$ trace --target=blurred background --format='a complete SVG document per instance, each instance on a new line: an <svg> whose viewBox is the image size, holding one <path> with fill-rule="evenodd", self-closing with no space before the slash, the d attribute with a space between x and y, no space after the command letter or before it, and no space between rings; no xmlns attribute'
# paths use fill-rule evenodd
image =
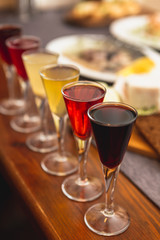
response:
<svg viewBox="0 0 160 240"><path fill-rule="evenodd" d="M28 22L31 16L37 13L44 13L42 18L50 18L50 21L56 20L56 17L51 18L47 13L49 12L54 14L54 10L63 10L66 14L66 23L74 23L78 20L79 21L78 15L73 15L74 11L70 11L72 7L81 2L86 2L88 1L72 0L0 0L0 18L3 23L3 15L7 22L12 21L12 16L16 16L16 20L25 25L25 29L27 33L32 33L37 26L37 30L41 37L43 34L43 44L46 44L51 37L54 30L50 31L44 27L42 32L40 32L41 26L37 25L40 18L39 15L33 24L34 26L30 32L29 30L31 22L32 21ZM0 203L0 240L8 240L12 239L21 240L21 239L26 240L31 239L38 240L45 239L33 221L22 202L20 197L17 193L13 191L12 186L7 183L4 177L0 175L0 188L1 192ZM160 0L136 0L142 7L143 5L145 11L149 12L156 11L160 9ZM67 33L72 34L77 29L80 22L78 33L82 33L84 29L80 27L85 27L86 21L81 21L66 31L65 28L61 29L62 23L59 29L57 27L56 31L57 37L64 35ZM91 33L107 33L106 23L103 18L101 21L92 22L88 22L89 25L86 27L91 27L90 23L91 24L96 24L96 32L94 28L85 30ZM49 21L48 19L45 23L46 25ZM108 0L109 3L113 0ZM55 13L57 14L61 12L60 11ZM85 10L87 12L91 9ZM47 36L44 35L48 32Z"/></svg>

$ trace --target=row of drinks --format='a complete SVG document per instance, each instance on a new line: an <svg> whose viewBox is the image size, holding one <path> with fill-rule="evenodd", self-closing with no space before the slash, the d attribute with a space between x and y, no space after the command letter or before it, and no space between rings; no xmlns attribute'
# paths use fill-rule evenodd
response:
<svg viewBox="0 0 160 240"><path fill-rule="evenodd" d="M58 63L58 54L46 50L41 48L41 41L38 37L22 35L21 26L13 25L0 25L0 54L3 61L8 82L9 98L2 101L0 105L0 113L8 115L19 115L11 120L11 127L16 131L26 133L35 131L41 128L41 131L29 137L26 142L27 145L31 150L44 153L52 151L52 154L47 154L42 161L41 166L44 171L50 174L60 176L65 176L75 172L79 169L78 174L71 175L65 179L62 185L62 192L70 199L81 202L91 201L99 197L103 193L104 189L103 183L97 178L87 176L87 155L90 145L93 131L97 145L101 162L103 166L104 174L106 182L106 203L100 203L91 207L86 213L84 218L87 226L93 231L101 235L109 236L118 234L124 231L128 228L130 220L128 215L125 210L119 207L114 207L113 200L113 194L115 186L115 182L120 168L120 164L128 144L132 128L137 116L136 110L130 106L120 103L103 103L106 92L106 88L99 83L88 81L79 81L80 71L76 66ZM69 152L64 151L64 133L66 116L69 116L74 135L77 144L79 160ZM25 96L22 98L17 98L14 92L15 78L11 78L14 74L14 69L19 78L21 92ZM53 118L57 136L48 130L49 112ZM41 116L34 111L34 102L41 111ZM50 111L48 111L48 104L49 102Z"/></svg>

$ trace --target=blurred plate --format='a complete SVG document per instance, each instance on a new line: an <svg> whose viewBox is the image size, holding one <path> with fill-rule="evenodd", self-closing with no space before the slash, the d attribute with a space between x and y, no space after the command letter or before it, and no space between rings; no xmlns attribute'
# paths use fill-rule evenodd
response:
<svg viewBox="0 0 160 240"><path fill-rule="evenodd" d="M104 81L110 83L114 83L116 80L116 72L120 70L123 66L121 65L129 64L128 59L130 62L143 55L140 51L136 51L128 47L117 40L107 36L103 35L81 34L83 35L71 35L58 38L53 40L46 45L46 49L60 53L59 63L64 63L73 64L77 66L80 70L81 75L84 77L95 80ZM96 55L98 51L100 59L98 59L96 64L85 59L85 60L81 57L76 57L82 54L86 56L90 50Z"/></svg>
<svg viewBox="0 0 160 240"><path fill-rule="evenodd" d="M145 46L151 47L155 49L160 50L160 37L151 35L152 34L148 34L145 32L145 28L148 22L148 18L147 15L145 15L141 16L127 17L113 22L110 26L110 30L111 34L117 38L127 43L132 44L136 46L142 46L147 45Z"/></svg>

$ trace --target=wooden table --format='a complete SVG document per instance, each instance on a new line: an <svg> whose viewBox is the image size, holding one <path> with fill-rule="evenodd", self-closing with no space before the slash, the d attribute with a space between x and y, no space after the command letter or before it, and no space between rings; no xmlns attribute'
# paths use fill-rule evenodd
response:
<svg viewBox="0 0 160 240"><path fill-rule="evenodd" d="M11 185L18 193L34 220L38 225L40 230L44 233L46 239L53 240L96 240L105 239L105 237L97 235L91 232L86 226L83 219L86 211L93 204L104 201L104 195L94 201L86 203L80 203L67 199L63 194L61 190L61 185L65 177L59 177L48 175L41 169L40 164L41 161L45 155L33 152L28 149L25 144L25 140L28 135L15 132L10 127L10 123L11 117L0 115L0 131L1 135L0 140L0 168L1 172L6 178ZM117 185L117 189L115 197L115 201L127 209L131 218L131 224L127 231L117 236L112 237L112 240L156 240L160 239L160 210L148 200L125 176L120 173ZM89 157L88 170L89 174L96 175L103 179L100 165L96 148L92 145L89 152ZM0 90L0 95L2 99L6 94L6 86L3 73L0 68L0 81L1 85ZM67 134L67 149L76 153L74 140L71 135ZM95 166L93 170L93 165Z"/></svg>

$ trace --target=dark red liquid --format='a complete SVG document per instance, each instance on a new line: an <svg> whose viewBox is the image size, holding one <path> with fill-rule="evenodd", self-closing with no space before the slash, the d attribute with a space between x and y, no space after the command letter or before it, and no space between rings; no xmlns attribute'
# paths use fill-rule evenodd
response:
<svg viewBox="0 0 160 240"><path fill-rule="evenodd" d="M95 86L85 85L76 85L78 86L73 86L65 90L64 91L65 95L73 99L69 99L65 96L64 98L66 105L68 113L74 133L77 137L82 139L84 140L90 137L91 135L91 126L87 113L88 108L95 104L102 102L104 98L104 94L105 94L104 90Z"/></svg>
<svg viewBox="0 0 160 240"><path fill-rule="evenodd" d="M40 45L40 41L38 38L29 36L22 36L24 37L15 38L11 38L7 40L7 45L9 50L10 56L11 54L12 61L16 68L18 75L21 76L24 81L28 80L27 74L23 63L22 57L21 57L23 52L28 51L26 50L31 50L38 49Z"/></svg>
<svg viewBox="0 0 160 240"><path fill-rule="evenodd" d="M12 61L7 47L5 41L9 38L13 36L19 36L21 34L21 30L20 26L15 25L3 24L5 25L0 25L0 55L4 62L5 62L9 65L13 64L12 63Z"/></svg>
<svg viewBox="0 0 160 240"><path fill-rule="evenodd" d="M130 108L126 108L123 106L120 107L115 105L105 107L104 105L94 110L94 109L90 111L90 116L94 119L91 119L91 123L94 135L102 164L109 168L114 168L120 164L122 160L128 144L130 137L133 124L136 118L136 112Z"/></svg>

